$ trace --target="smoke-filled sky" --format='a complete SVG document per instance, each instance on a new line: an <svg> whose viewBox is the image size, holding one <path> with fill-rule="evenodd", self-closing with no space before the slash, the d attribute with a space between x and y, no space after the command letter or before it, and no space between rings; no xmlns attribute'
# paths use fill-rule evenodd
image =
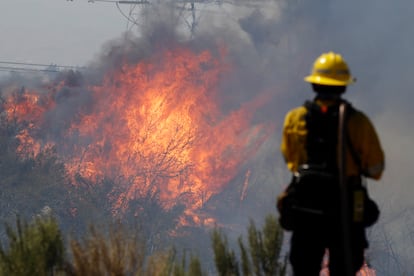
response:
<svg viewBox="0 0 414 276"><path fill-rule="evenodd" d="M371 261L381 275L405 275L413 273L414 229L413 210L414 181L412 175L414 160L414 130L412 126L414 94L413 62L414 54L414 2L410 0L342 1L233 1L239 5L217 7L213 5L199 6L197 14L198 24L192 39L193 47L206 48L218 42L223 43L228 48L229 57L238 69L223 85L222 90L227 92L226 104L230 106L242 103L261 93L270 97L267 105L256 114L256 120L265 121L272 117L278 129L270 142L265 143L261 152L272 153L274 157L258 158L256 166L256 186L264 183L273 198L281 189L289 176L282 164L278 147L281 125L284 113L312 96L308 85L303 82L303 77L308 73L315 58L323 52L332 50L341 53L347 61L353 74L357 79L356 84L350 87L346 96L356 108L363 110L372 119L382 142L386 156L386 170L380 182L368 181L369 189L382 208L382 216L380 222L370 230L371 244ZM10 61L79 66L93 64L103 68L113 61L102 57L111 57L123 43L124 32L129 29L137 38L141 48L155 40L169 39L170 32L164 30L166 25L170 27L177 25L184 30L181 35L174 34L174 39L188 39L190 35L184 21L178 22L177 17L161 11L143 14L139 22L144 23L140 33L128 23L114 3L57 0L3 1L0 5L0 61ZM160 21L166 22L162 30L155 28ZM130 8L121 7L126 13ZM276 166L273 170L268 163ZM264 187L256 187L260 192Z"/></svg>
<svg viewBox="0 0 414 276"><path fill-rule="evenodd" d="M12 1L0 1L0 33L1 41L0 60L21 62L80 66L88 63L100 49L105 42L121 35L127 28L126 20L119 11L114 3L90 3L86 0L67 1L63 0L16 0Z"/></svg>

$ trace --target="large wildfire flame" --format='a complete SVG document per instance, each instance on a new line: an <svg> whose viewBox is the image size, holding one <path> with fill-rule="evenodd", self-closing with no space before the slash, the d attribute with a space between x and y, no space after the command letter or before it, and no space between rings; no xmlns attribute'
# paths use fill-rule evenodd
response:
<svg viewBox="0 0 414 276"><path fill-rule="evenodd" d="M157 192L164 208L169 208L179 201L186 204L186 214L191 215L197 210L212 196L220 192L240 171L241 166L270 134L271 128L260 124L252 125L253 112L262 103L258 99L229 112L222 112L219 99L219 84L231 69L231 65L221 62L225 51L221 51L221 56L214 56L208 51L194 52L184 47L156 53L137 64L125 64L119 69L107 73L102 83L70 88L65 81L44 92L26 89L17 95L6 98L5 107L8 118L26 125L17 136L20 142L19 154L35 156L45 147L54 146L65 162L67 171L72 177L74 185L81 178L95 183L105 179L115 180L121 191L113 201L113 212L119 214L126 210L130 201ZM88 100L76 105L75 111L63 118L51 120L51 116L58 113L60 108L73 104L73 98L80 95Z"/></svg>

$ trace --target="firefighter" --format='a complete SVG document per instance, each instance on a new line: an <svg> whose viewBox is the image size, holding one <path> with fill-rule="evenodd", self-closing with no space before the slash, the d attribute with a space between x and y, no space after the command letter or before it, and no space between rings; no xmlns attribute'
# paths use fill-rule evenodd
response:
<svg viewBox="0 0 414 276"><path fill-rule="evenodd" d="M321 54L315 61L310 75L305 77L305 81L311 84L312 89L316 95L312 101L307 101L305 105L293 109L286 114L283 129L281 151L285 159L288 169L292 172L293 180L286 191L281 194L278 198L277 206L282 218L287 209L293 207L282 200L286 199L293 184L306 180L308 175L313 175L301 194L305 206L296 206L296 213L292 212L285 216L287 220L296 219L295 224L289 225L285 221L281 222L283 228L292 231L289 259L295 276L307 275L305 276L319 275L322 261L326 251L329 251L329 265L330 275L351 275L344 270L350 270L346 266L352 264L350 269L354 275L364 263L364 252L368 245L365 233L366 227L372 225L377 219L378 211L368 223L358 222L353 220L355 202L353 198L355 187L361 187L364 177L380 180L384 168L384 154L378 137L374 127L369 118L362 112L352 107L350 103L342 98L348 85L355 81L350 72L347 64L341 55L333 52ZM338 120L340 103L346 103L347 109L344 126L344 134L347 146L344 153L345 173L345 183L349 190L349 200L347 205L339 205L340 200L339 177L339 155ZM348 208L349 219L340 220L341 215L340 208L345 206ZM343 239L344 227L349 227L349 245L344 245ZM312 173L306 174L306 170L311 172L311 168L316 168L320 175L330 175L330 178L319 178ZM346 252L343 246L349 246L351 262L344 262ZM328 185L323 186L324 181L329 181ZM301 200L295 199L290 201L297 202ZM348 225L344 225L342 221L346 221Z"/></svg>

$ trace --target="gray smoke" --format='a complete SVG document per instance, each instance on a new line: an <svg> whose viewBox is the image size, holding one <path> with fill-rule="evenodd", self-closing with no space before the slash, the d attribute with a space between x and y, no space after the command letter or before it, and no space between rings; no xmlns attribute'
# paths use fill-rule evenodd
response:
<svg viewBox="0 0 414 276"><path fill-rule="evenodd" d="M279 145L284 114L290 109L313 97L309 86L302 78L309 73L314 59L322 53L332 50L341 53L347 61L352 73L357 79L356 84L349 87L346 96L356 108L363 110L372 120L377 130L386 154L386 170L380 182L369 181L368 185L371 193L382 209L381 221L369 231L370 244L369 259L379 275L406 275L414 272L414 258L412 253L414 248L414 220L412 216L414 187L411 172L414 156L413 142L414 132L411 126L414 81L411 75L414 52L414 33L413 22L414 2L410 0L344 1L334 0L294 1L282 0L264 1L233 1L233 4L207 5L196 4L196 23L193 34L189 32L191 25L191 14L171 3L155 5L143 11L142 17L147 19L146 24L141 25L139 30L126 33L104 45L98 57L90 66L93 70L85 73L82 80L91 84L101 81L103 74L120 66L123 62L136 63L163 47L186 46L196 50L209 49L218 55L218 44L224 46L228 52L225 62L231 63L233 69L220 84L221 106L226 110L231 110L259 96L265 96L267 102L255 113L254 122L274 123L277 131L263 144L256 157L246 165L246 169L252 169L246 198L240 215L227 218L233 223L245 225L250 217L258 221L268 213L275 213L275 197L290 180L279 151ZM74 89L65 88L56 95L60 97L79 95L71 100L74 106L79 106L79 102L89 101L88 97ZM50 114L57 120L75 112L67 100L60 110L66 114ZM244 182L244 172L235 181Z"/></svg>
<svg viewBox="0 0 414 276"><path fill-rule="evenodd" d="M363 110L372 120L380 137L386 156L386 170L381 181L368 181L370 192L378 202L382 210L382 215L379 223L369 230L370 243L369 260L380 275L406 275L414 272L414 261L412 253L414 246L414 220L412 214L414 206L412 199L414 188L411 171L414 158L413 142L414 132L411 126L413 94L412 59L414 52L414 31L412 27L414 7L414 1L340 1L274 1L272 10L267 5L244 13L230 13L234 16L239 15L236 26L217 20L214 29L206 21L203 27L215 37L222 37L231 48L232 59L242 68L237 71L234 83L226 84L236 99L247 99L256 93L265 93L271 91L272 99L262 115L262 119L273 119L279 128L272 140L264 145L263 155L257 161L252 182L256 185L253 189L268 196L279 192L288 179L278 148L283 115L289 109L312 97L309 86L301 80L308 73L315 58L324 52L333 51L341 53L347 61L357 81L355 85L349 87L346 98L350 100L356 108ZM219 28L220 23L224 26L224 30Z"/></svg>
<svg viewBox="0 0 414 276"><path fill-rule="evenodd" d="M414 222L412 215L413 207L411 196L414 192L411 171L414 155L411 145L414 132L411 127L412 110L410 106L413 96L411 92L413 83L411 73L411 57L413 53L414 34L411 15L414 10L414 3L407 1L380 1L364 3L356 1L332 1L324 19L320 21L317 36L306 44L323 51L332 49L343 53L358 81L355 85L349 88L348 97L356 107L362 109L371 117L381 139L386 156L386 170L382 180L377 183L373 181L368 182L371 193L378 201L382 210L381 222L371 229L371 236L370 258L379 275L402 275L414 273L414 260L412 254L414 244L412 227ZM322 16L315 13L315 17Z"/></svg>

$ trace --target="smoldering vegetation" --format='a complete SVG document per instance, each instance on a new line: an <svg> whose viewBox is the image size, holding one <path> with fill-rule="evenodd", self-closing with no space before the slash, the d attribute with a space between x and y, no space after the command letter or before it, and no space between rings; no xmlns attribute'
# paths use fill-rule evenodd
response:
<svg viewBox="0 0 414 276"><path fill-rule="evenodd" d="M90 70L80 72L63 72L59 75L38 78L15 74L1 81L2 97L6 97L10 87L23 88L35 88L39 91L47 91L49 83L65 80L67 85L55 94L61 104L49 118L48 127L49 135L56 134L60 122L91 100L84 88L92 85L101 83L106 73L118 69L124 64L136 64L163 48L186 47L195 51L208 50L219 57L222 49L226 51L221 62L231 64L231 70L219 80L219 103L223 113L229 113L245 103L260 97L267 99L254 113L253 122L274 125L274 133L263 142L255 155L245 162L239 173L223 192L210 200L218 204L224 197L232 208L214 208L213 214L221 221L226 221L236 237L240 225L246 225L249 218L263 219L265 213L274 213L275 197L290 180L279 151L279 145L284 114L291 108L313 97L309 85L303 82L303 77L308 74L314 59L322 53L332 50L341 53L347 61L352 73L357 79L356 84L349 87L346 96L356 108L363 110L372 120L376 127L386 154L386 170L380 182L368 181L369 190L381 207L382 213L379 223L369 230L370 248L367 253L371 264L376 268L378 274L391 275L403 275L414 271L412 252L414 245L412 226L412 203L411 166L414 154L411 144L414 133L411 127L412 71L410 58L413 54L413 42L412 13L414 4L409 1L388 2L384 0L363 3L356 1L319 1L236 1L231 5L197 5L197 23L191 33L183 18L189 22L192 17L171 3L158 4L142 11L149 18L146 22L104 45L97 58L89 66ZM246 171L250 171L242 202L238 191L246 179ZM7 214L27 209L26 205L22 203ZM17 192L13 198L23 199L27 194ZM45 198L50 198L50 191L45 189ZM44 199L36 208L48 202ZM64 207L68 204L59 201Z"/></svg>

